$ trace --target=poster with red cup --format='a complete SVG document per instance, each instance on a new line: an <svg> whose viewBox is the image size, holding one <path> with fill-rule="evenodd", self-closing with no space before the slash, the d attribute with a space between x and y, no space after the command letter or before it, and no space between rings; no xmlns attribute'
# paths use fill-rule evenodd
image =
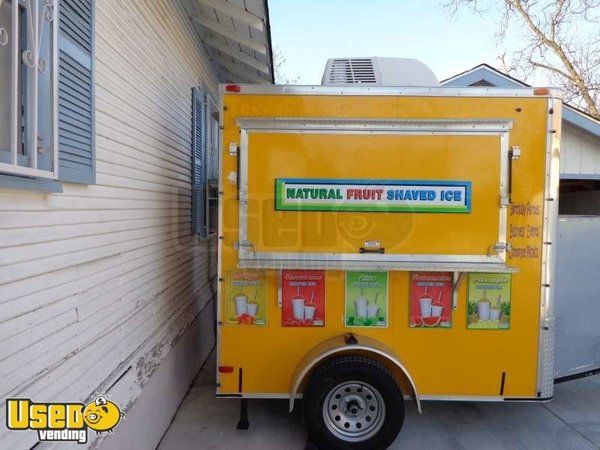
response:
<svg viewBox="0 0 600 450"><path fill-rule="evenodd" d="M281 277L281 286L282 324L285 327L303 327L324 326L325 310L325 272L317 270L282 270Z"/></svg>
<svg viewBox="0 0 600 450"><path fill-rule="evenodd" d="M452 325L452 318L453 276L452 272L410 272L410 314L409 327L435 328L450 328Z"/></svg>

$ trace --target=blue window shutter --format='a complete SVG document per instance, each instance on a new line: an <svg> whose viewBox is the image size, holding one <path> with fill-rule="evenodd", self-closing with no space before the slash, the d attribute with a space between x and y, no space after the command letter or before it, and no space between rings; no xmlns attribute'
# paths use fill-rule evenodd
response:
<svg viewBox="0 0 600 450"><path fill-rule="evenodd" d="M63 181L88 184L95 184L95 153L94 52L94 0L59 0L58 67L59 96L58 103L59 179Z"/></svg>
<svg viewBox="0 0 600 450"><path fill-rule="evenodd" d="M193 88L192 93L192 212L191 216L192 228L192 233L204 237L207 235L206 222L206 155L207 148L206 129L206 93L198 88Z"/></svg>

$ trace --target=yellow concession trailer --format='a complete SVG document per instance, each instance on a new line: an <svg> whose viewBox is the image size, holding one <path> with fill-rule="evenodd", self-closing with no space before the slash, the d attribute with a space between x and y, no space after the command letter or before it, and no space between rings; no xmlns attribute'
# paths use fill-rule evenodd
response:
<svg viewBox="0 0 600 450"><path fill-rule="evenodd" d="M323 448L384 448L392 442L403 424L405 398L412 398L420 412L425 400L484 401L545 401L553 396L553 345L552 270L557 212L559 144L561 104L548 89L414 88L346 86L277 86L225 85L221 87L221 116L217 396L245 399L258 398L289 399L290 412L299 398L310 438Z"/></svg>

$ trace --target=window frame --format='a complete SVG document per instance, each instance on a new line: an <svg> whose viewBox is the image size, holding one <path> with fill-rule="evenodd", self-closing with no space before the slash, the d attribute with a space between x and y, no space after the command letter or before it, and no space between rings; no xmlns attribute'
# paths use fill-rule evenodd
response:
<svg viewBox="0 0 600 450"><path fill-rule="evenodd" d="M217 234L218 230L218 225L216 222L211 229L211 221L218 217L219 185L219 162L220 128L218 107L216 101L210 94L206 93L206 116L207 122L205 125L207 140L206 153L205 206L205 236L209 238Z"/></svg>
<svg viewBox="0 0 600 450"><path fill-rule="evenodd" d="M220 128L218 108L215 99L204 86L192 88L192 178L191 182L192 194L191 206L192 234L203 240L209 239L216 235L218 230L218 223L211 224L218 215L218 179L220 159L218 154L220 143ZM196 160L199 156L202 176L201 180L196 180ZM200 191L204 194L202 199L197 199L193 193ZM201 128L201 142L197 140L197 127ZM196 102L200 103L201 113L201 121L198 121L198 106ZM201 205L203 209L203 215L198 218L198 209Z"/></svg>
<svg viewBox="0 0 600 450"><path fill-rule="evenodd" d="M562 175L559 184L559 194L558 211L560 217L583 217L600 218L600 178L593 175L589 175L566 177Z"/></svg>
<svg viewBox="0 0 600 450"><path fill-rule="evenodd" d="M11 69L12 94L10 99L11 163L0 162L0 174L15 175L51 179L58 179L59 152L58 142L58 0L48 0L52 15L51 20L47 20L51 33L51 58L47 63L51 78L51 84L49 92L42 94L50 97L52 116L50 120L51 124L51 151L52 159L51 170L38 169L38 144L40 92L39 87L39 54L41 46L40 35L40 17L43 28L45 20L44 13L40 14L40 7L46 7L46 0L27 0L25 6L26 12L25 16L29 26L28 40L32 39L34 43L33 50L29 45L23 46L21 41L22 33L21 5L19 0L11 0L11 20L12 32L7 45L12 48ZM22 166L18 164L20 134L19 125L20 120L24 121L23 129L25 136L32 136L27 150L30 166ZM25 52L21 52L21 47L27 47L27 51L33 52L35 69L23 62ZM32 71L32 81L30 86L29 77L21 78L18 73L24 68ZM19 91L22 83L26 83L27 98L19 101ZM21 118L19 108L24 110ZM23 139L25 146L29 139ZM2 2L10 0L0 0L0 7Z"/></svg>

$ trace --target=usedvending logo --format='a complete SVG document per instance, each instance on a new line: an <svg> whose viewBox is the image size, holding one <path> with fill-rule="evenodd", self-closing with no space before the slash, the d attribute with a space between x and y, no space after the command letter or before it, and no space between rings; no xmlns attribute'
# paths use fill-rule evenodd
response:
<svg viewBox="0 0 600 450"><path fill-rule="evenodd" d="M88 442L88 430L94 430L98 435L104 432L113 433L123 414L115 403L99 395L95 400L86 405L82 403L36 403L29 399L18 398L12 399L7 399L7 428L15 431L32 430L37 431L39 442L52 442L69 441L84 444Z"/></svg>

